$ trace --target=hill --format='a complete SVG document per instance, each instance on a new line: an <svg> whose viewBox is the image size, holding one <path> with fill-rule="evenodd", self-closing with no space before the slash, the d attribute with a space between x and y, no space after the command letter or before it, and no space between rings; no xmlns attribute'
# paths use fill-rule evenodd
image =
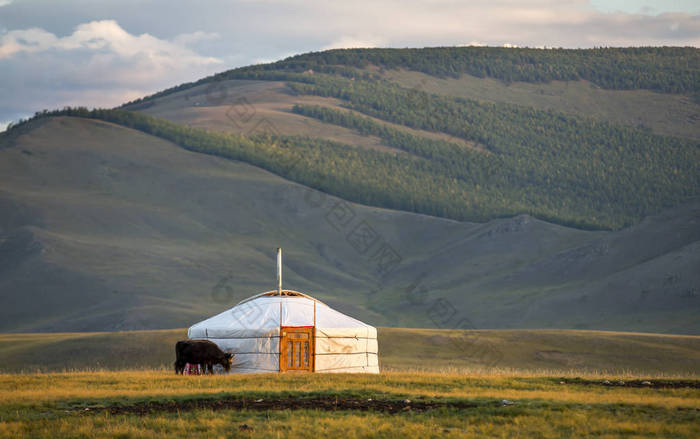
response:
<svg viewBox="0 0 700 439"><path fill-rule="evenodd" d="M336 168L305 150L306 175L281 172L282 176L355 202L461 220L480 221L523 213L563 225L591 229L618 229L699 196L700 178L698 79L700 75L700 51L690 48L561 50L471 48L436 48L432 49L340 50L302 55L278 62L233 70L159 93L122 107L196 127L252 135L261 133L284 145L311 145L343 165ZM343 146L355 146L352 162L342 161L350 153Z"/></svg>
<svg viewBox="0 0 700 439"><path fill-rule="evenodd" d="M593 374L655 376L677 376L696 377L700 360L700 338L691 336L563 330L489 330L467 331L426 329L390 328L379 327L378 331L381 367L383 371L419 371L433 373L497 373L502 370L521 374L534 373ZM110 370L159 369L172 370L175 342L186 337L186 329L134 331L99 333L0 334L0 354L6 359L0 367L0 373L106 369Z"/></svg>
<svg viewBox="0 0 700 439"><path fill-rule="evenodd" d="M0 315L0 331L81 331L170 328L187 326L274 285L274 247L285 248L285 286L306 292L347 313L376 325L446 328L581 328L698 334L699 203L695 201L647 218L638 224L620 231L586 231L557 225L523 215L480 223L463 222L354 204L305 187L248 164L218 156L189 151L176 144L136 130L94 119L44 116L16 128L5 135L0 155L0 205L7 214L0 216Z"/></svg>

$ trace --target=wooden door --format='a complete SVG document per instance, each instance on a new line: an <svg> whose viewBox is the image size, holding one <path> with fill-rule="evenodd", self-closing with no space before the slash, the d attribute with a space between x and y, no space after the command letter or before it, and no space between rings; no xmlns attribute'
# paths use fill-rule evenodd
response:
<svg viewBox="0 0 700 439"><path fill-rule="evenodd" d="M292 372L301 371L313 372L314 368L314 355L313 332L313 327L281 327L280 350L280 371L288 371Z"/></svg>

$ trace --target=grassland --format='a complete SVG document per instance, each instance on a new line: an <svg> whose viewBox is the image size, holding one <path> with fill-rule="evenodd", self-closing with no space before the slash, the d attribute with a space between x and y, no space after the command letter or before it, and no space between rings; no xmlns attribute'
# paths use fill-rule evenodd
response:
<svg viewBox="0 0 700 439"><path fill-rule="evenodd" d="M700 371L700 337L618 332L563 330L488 330L468 331L379 327L378 331L381 369L385 371L403 372L410 371L480 373L496 370L535 373L540 374L555 371L567 373L663 376L696 376ZM135 331L96 333L0 334L0 372L48 372L84 370L160 369L170 371L174 358L173 347L176 341L187 337L184 329L171 330Z"/></svg>
<svg viewBox="0 0 700 439"><path fill-rule="evenodd" d="M659 387L629 387L618 383L629 378L608 376L618 385L602 385L602 376L587 379L537 375L497 373L472 375L441 373L394 372L377 375L270 375L183 377L164 371L122 371L16 375L0 375L0 437L299 437L303 438L332 437L354 438L365 437L529 437L552 438L575 437L659 437L692 438L699 434L700 393L697 381L653 381Z"/></svg>
<svg viewBox="0 0 700 439"><path fill-rule="evenodd" d="M700 337L592 331L472 331L378 328L382 373L375 375L351 374L275 374L180 376L171 371L174 341L185 337L185 329L110 333L0 334L0 356L4 359L0 376L0 437L67 438L154 438L159 437L220 438L248 437L253 438L400 438L409 437L568 438L575 437L600 438L657 437L693 438L700 434Z"/></svg>

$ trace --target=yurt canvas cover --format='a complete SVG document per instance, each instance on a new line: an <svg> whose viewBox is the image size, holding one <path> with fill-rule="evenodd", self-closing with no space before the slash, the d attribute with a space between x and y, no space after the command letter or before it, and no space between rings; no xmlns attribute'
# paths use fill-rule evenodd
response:
<svg viewBox="0 0 700 439"><path fill-rule="evenodd" d="M376 328L334 310L316 299L296 291L285 290L278 294L277 290L249 298L230 309L190 327L188 333L190 339L207 339L216 343L222 350L234 354L232 372L247 373L290 371L378 373L378 348Z"/></svg>

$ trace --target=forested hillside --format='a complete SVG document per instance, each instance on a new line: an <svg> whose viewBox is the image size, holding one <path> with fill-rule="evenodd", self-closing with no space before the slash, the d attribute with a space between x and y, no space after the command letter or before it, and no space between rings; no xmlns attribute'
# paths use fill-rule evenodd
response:
<svg viewBox="0 0 700 439"><path fill-rule="evenodd" d="M583 50L569 49L522 49L483 47L447 47L424 49L345 49L307 54L292 58L282 64L284 69L311 68L315 66L342 65L362 68L371 65L389 69L403 68L438 76L457 76L464 73L479 77L490 77L508 81L546 82L554 80L588 80L604 88L615 89L650 89L676 93L700 91L700 62L697 48L603 48Z"/></svg>
<svg viewBox="0 0 700 439"><path fill-rule="evenodd" d="M556 80L588 80L603 88L616 89L647 89L670 93L700 93L700 49L689 47L661 47L576 49L543 49L480 47L444 47L417 49L337 49L294 56L275 63L256 65L228 71L191 83L183 84L148 97L157 97L198 84L224 79L247 77L273 77L265 73L278 72L277 78L284 78L279 72L304 72L309 70L351 77L379 77L365 71L368 66L390 69L403 68L438 76L457 76L467 74L478 77L489 77L507 81L546 82Z"/></svg>
<svg viewBox="0 0 700 439"><path fill-rule="evenodd" d="M212 86L224 95L240 80L285 81L288 92L300 98L311 96L333 99L336 104L313 105L295 104L290 113L330 126L338 126L363 136L374 136L391 150L367 149L310 132L222 133L194 129L137 113L109 110L68 109L36 115L70 115L103 119L163 137L189 149L244 161L311 187L360 203L460 220L481 221L525 213L552 222L585 229L618 229L635 223L649 215L680 204L700 195L700 142L692 138L661 135L644 128L526 106L434 94L414 88L407 88L379 76L373 68L406 68L434 75L470 74L507 80L538 81L585 79L613 89L649 88L663 92L697 93L700 82L699 50L691 48L663 48L564 50L467 48L336 50L297 56L275 63L232 70L192 84L184 84L122 107L126 110L149 110L173 95L208 84L205 107L226 107L211 97ZM445 138L429 137L422 133L436 133Z"/></svg>
<svg viewBox="0 0 700 439"><path fill-rule="evenodd" d="M614 229L633 224L645 216L700 195L700 144L696 140L658 134L644 128L618 124L549 110L433 94L414 88L405 88L382 77L377 69L408 69L436 76L456 77L463 74L512 81L540 82L586 80L606 89L647 89L665 93L684 93L693 97L700 89L700 50L693 48L637 48L576 50L560 49L517 49L472 47L418 49L358 49L334 50L295 56L279 62L237 69L157 94L144 102L199 84L242 79L286 81L293 93L337 98L347 110L342 121L337 118L338 108L295 109L296 113L372 135L378 135L385 144L411 153L414 157L398 157L366 151L357 152L356 169L349 173L363 178L328 177L338 169L319 170L320 177L314 178L312 186L359 202L463 220L479 221L525 212L546 220L577 227ZM395 130L391 133L362 115L417 129L446 134L484 146L485 153ZM307 157L310 166L327 166ZM310 180L282 174L308 184ZM342 190L335 182L342 180Z"/></svg>

